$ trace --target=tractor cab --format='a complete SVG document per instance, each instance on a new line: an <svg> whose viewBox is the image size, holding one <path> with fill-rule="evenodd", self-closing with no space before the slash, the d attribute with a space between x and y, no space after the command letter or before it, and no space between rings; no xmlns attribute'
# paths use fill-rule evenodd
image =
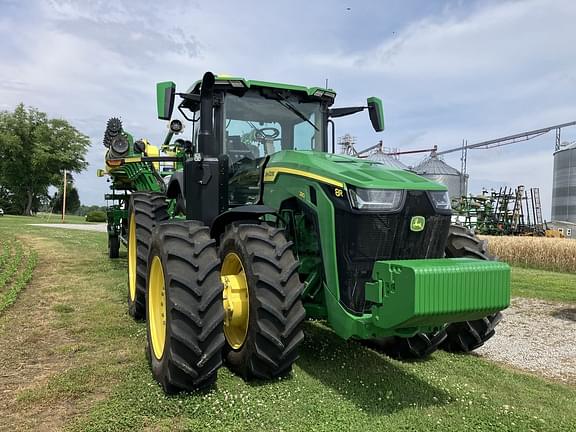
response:
<svg viewBox="0 0 576 432"><path fill-rule="evenodd" d="M228 207L233 207L258 203L260 198L264 169L270 156L281 151L316 152L329 152L328 134L331 128L331 146L334 150L334 129L331 118L344 116L368 109L375 131L383 130L383 115L381 101L377 98L369 98L366 106L331 109L336 94L332 89L247 80L240 77L214 76L209 94L202 96L202 89L207 90L203 80L196 82L186 93L176 93L174 83L166 82L157 84L159 119L170 119L175 96L180 96L182 100L177 107L181 114L192 123L192 135L193 151L196 161L210 156L227 159L220 171L225 169L228 183L227 194ZM203 105L211 124L209 134L202 130ZM209 144L203 146L201 137L208 138Z"/></svg>
<svg viewBox="0 0 576 432"><path fill-rule="evenodd" d="M229 167L229 194L231 206L257 203L259 196L261 171L269 156L283 150L310 151L326 151L326 118L329 106L332 102L331 98L309 96L307 92L283 90L266 87L253 87L241 93L226 92L222 109L217 115L221 116L222 126L214 129L223 131L217 138L223 154L228 155Z"/></svg>
<svg viewBox="0 0 576 432"><path fill-rule="evenodd" d="M214 132L220 154L227 154L233 163L245 158L250 159L257 159L281 150L304 150L327 151L326 130L329 108L334 100L335 92L329 89L312 88L276 83L249 80L216 75L214 85ZM201 104L199 98L203 82L199 81L183 96L183 100L178 107L181 113L192 112L195 121L200 115Z"/></svg>

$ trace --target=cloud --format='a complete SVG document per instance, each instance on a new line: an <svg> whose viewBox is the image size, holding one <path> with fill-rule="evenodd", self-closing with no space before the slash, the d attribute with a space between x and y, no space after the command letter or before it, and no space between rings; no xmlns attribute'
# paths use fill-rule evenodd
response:
<svg viewBox="0 0 576 432"><path fill-rule="evenodd" d="M67 0L52 0L49 7L45 10L47 16L51 18L53 25L59 30L65 33L76 36L88 41L94 41L109 50L116 53L132 62L139 67L145 66L159 55L170 52L189 57L197 57L200 52L200 46L196 38L179 27L155 17L155 12L161 17L165 15L155 2L146 1L137 3L121 1L113 2L105 2L101 1L80 3Z"/></svg>
<svg viewBox="0 0 576 432"><path fill-rule="evenodd" d="M570 54L574 47L573 24L576 20L576 3L557 0L450 2L389 1L385 9L379 2L358 1L347 11L348 1L315 2L296 0L289 5L255 0L249 8L232 1L210 2L173 1L169 4L147 0L90 1L54 0L25 7L22 2L0 0L0 57L0 107L12 107L21 101L38 107L53 116L68 118L94 142L88 156L90 169L77 177L81 198L86 203L102 202L107 185L93 174L102 165L103 151L101 140L106 118L119 114L130 131L159 143L166 129L155 117L154 82L171 79L182 89L200 77L205 70L242 75L249 78L323 86L326 78L338 92L338 105L360 104L371 94L383 97L388 128L381 135L372 131L365 113L337 121L337 136L348 132L358 137L360 149L383 139L386 146L404 149L458 146L464 138L474 142L576 119L576 104L573 97L576 80L576 58ZM543 200L550 200L553 134L532 141L495 150L480 150L470 153L469 168L472 186L503 183L542 187ZM461 165L458 153L446 155L446 161L457 168ZM562 131L567 140L576 140L575 128ZM404 158L407 163L417 163L423 156Z"/></svg>

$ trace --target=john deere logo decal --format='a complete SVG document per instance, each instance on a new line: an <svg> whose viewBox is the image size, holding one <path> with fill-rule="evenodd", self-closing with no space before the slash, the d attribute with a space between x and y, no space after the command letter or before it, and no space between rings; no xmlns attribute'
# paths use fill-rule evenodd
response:
<svg viewBox="0 0 576 432"><path fill-rule="evenodd" d="M424 230L425 224L425 218L421 216L413 216L411 220L410 227L411 231L415 232L419 232Z"/></svg>

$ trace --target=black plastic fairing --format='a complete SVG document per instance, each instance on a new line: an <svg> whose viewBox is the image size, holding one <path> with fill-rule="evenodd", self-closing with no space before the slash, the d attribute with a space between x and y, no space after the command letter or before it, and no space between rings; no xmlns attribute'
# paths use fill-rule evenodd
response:
<svg viewBox="0 0 576 432"><path fill-rule="evenodd" d="M412 259L443 258L451 220L450 214L441 214L433 207L425 191L406 191L406 198L400 211L389 213L356 210L351 207L348 200L335 197L332 190L327 195L332 197L335 209L335 228L340 297L340 302L351 312L359 314L369 311L371 304L365 301L364 284L370 280L375 260ZM411 219L415 216L424 216L425 224L423 231L416 232L411 229Z"/></svg>

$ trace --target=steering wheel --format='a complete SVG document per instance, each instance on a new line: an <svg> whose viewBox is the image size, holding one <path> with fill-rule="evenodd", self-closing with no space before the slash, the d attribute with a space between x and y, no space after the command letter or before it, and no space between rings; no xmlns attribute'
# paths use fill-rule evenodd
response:
<svg viewBox="0 0 576 432"><path fill-rule="evenodd" d="M277 138L280 134L280 130L276 128L272 127L266 127L264 128L256 129L255 134L256 138L262 140L273 140Z"/></svg>

